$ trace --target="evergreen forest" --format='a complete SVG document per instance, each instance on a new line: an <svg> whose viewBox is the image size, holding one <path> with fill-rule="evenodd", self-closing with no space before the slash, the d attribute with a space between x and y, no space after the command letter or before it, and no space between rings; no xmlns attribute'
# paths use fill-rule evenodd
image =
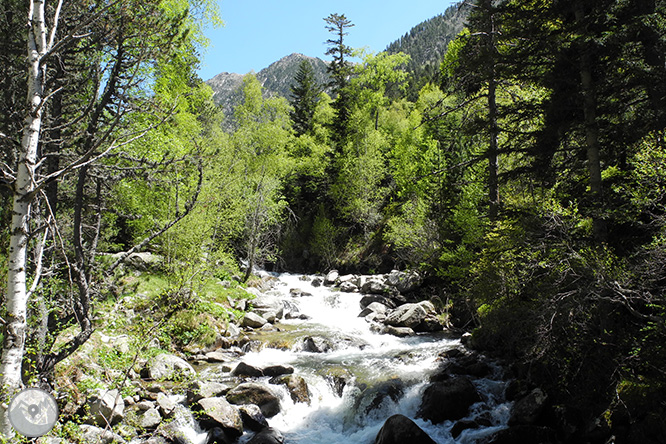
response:
<svg viewBox="0 0 666 444"><path fill-rule="evenodd" d="M98 327L114 322L114 304L129 288L148 285L122 271L133 253L148 252L165 259L153 278L161 290L139 304L156 316L143 324L121 326L129 331L162 333L171 348L184 347L194 336L212 341L216 327L238 314L239 289L253 281L253 268L308 273L385 273L391 270L418 270L425 278L424 297L438 297L452 330L472 332L472 347L510 362L517 376L543 388L569 422L584 424L599 417L621 442L662 442L666 433L666 99L666 3L662 0L467 0L447 12L466 26L432 62L392 50L374 54L348 47L346 36L354 32L353 17L333 13L320 23L331 33L326 46L330 83L318 84L309 61L302 62L288 97L266 96L254 74L244 76L241 103L226 117L212 99L213 92L195 73L207 41L202 30L223 20L213 0L1 1L0 12L0 250L2 349L0 376L3 402L30 379L57 387L66 360L82 349ZM218 280L231 284L212 290ZM0 434L9 429L3 417Z"/></svg>

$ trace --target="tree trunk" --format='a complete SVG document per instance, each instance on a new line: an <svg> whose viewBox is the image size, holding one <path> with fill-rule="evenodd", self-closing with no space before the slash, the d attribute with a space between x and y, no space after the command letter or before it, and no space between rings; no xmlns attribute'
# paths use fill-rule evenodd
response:
<svg viewBox="0 0 666 444"><path fill-rule="evenodd" d="M593 233L595 240L599 243L605 242L607 237L607 230L606 223L603 213L604 206L603 185L602 181L599 136L599 130L596 113L596 99L592 72L591 49L588 43L584 42L580 50L580 74L583 97L583 104L587 158L587 167L589 176L590 194L592 205ZM576 20L582 28L585 15L582 5L577 4L575 11Z"/></svg>
<svg viewBox="0 0 666 444"><path fill-rule="evenodd" d="M8 282L6 298L7 316L0 365L0 387L2 387L0 398L0 434L8 438L13 436L13 431L9 422L6 408L9 400L22 386L21 371L24 354L27 323L27 298L26 277L27 253L29 238L28 226L35 183L34 176L37 160L37 153L42 123L45 65L40 62L47 50L44 2L39 0L32 0L30 7L28 38L28 112L24 125L16 179L13 190L13 207L9 256Z"/></svg>

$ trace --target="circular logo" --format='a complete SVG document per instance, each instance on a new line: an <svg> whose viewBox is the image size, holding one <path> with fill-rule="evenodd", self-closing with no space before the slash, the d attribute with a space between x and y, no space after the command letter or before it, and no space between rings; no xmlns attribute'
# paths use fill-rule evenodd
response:
<svg viewBox="0 0 666 444"><path fill-rule="evenodd" d="M57 421L58 415L58 408L55 399L47 392L43 390L35 388L27 388L18 393L12 400L9 406L8 413L9 419L12 425L17 432L27 437L39 437L49 432L53 427Z"/></svg>

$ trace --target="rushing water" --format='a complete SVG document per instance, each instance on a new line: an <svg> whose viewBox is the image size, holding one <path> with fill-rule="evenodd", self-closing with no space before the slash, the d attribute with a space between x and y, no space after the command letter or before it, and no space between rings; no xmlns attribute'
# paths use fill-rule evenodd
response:
<svg viewBox="0 0 666 444"><path fill-rule="evenodd" d="M307 381L311 396L311 403L294 403L283 385L271 385L281 398L282 411L276 416L269 419L269 425L283 433L286 444L328 444L332 443L371 444L386 419L394 414L399 413L411 418L438 443L471 443L504 427L508 419L510 405L503 401L504 383L499 379L478 379L475 384L484 401L473 406L467 419L483 417L488 426L465 431L454 440L451 435L452 421L434 425L416 416L429 376L437 367L439 354L449 349L461 347L460 341L444 333L419 335L403 338L373 332L365 319L359 317L361 295L357 293L342 293L327 287L312 287L310 278L299 275L280 274L273 288L267 293L279 298L294 311L306 315L307 319L284 319L279 323L282 333L270 333L271 341L291 345L278 348L264 347L243 356L241 361L260 367L282 364L294 367L295 373ZM337 344L334 350L324 353L303 352L302 337L327 337ZM377 398L368 395L376 387L387 381L397 384L400 388L396 395ZM331 374L347 374L348 381L340 395L331 382ZM292 297L290 289L299 289L312 296ZM240 443L246 443L252 436L251 431L241 438Z"/></svg>

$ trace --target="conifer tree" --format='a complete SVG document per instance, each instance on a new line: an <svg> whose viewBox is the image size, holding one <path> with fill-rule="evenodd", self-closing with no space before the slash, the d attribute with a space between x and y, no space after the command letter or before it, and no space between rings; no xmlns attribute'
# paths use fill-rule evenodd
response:
<svg viewBox="0 0 666 444"><path fill-rule="evenodd" d="M292 120L294 129L299 136L308 132L312 129L312 124L315 111L321 90L320 86L317 83L311 63L307 60L303 60L295 77L296 84L291 86L291 93L292 97L290 102L294 109L289 113Z"/></svg>
<svg viewBox="0 0 666 444"><path fill-rule="evenodd" d="M340 142L344 140L348 134L348 121L351 111L351 95L347 88L352 72L352 67L350 63L347 59L352 53L352 48L348 46L344 43L344 37L348 34L347 29L356 26L342 14L333 13L324 19L327 24L325 29L334 34L335 38L327 40L329 47L325 54L334 57L329 66L329 72L332 78L331 85L333 94L337 96L333 103L333 107L336 113L336 117L332 124L333 138L336 142Z"/></svg>

